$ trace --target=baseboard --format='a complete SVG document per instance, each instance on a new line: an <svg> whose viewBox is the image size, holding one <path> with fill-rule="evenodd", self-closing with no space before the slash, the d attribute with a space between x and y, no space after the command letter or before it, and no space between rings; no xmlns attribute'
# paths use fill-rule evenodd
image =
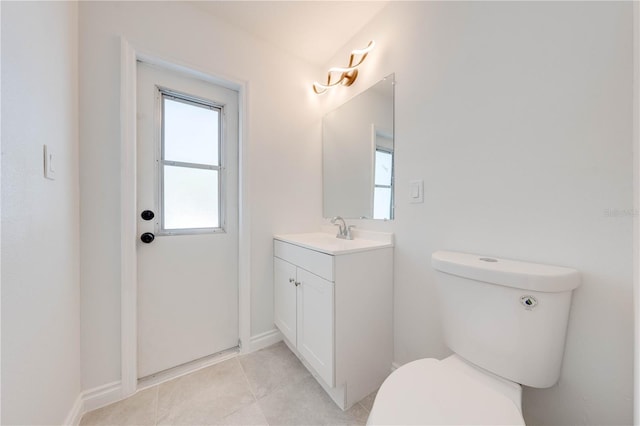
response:
<svg viewBox="0 0 640 426"><path fill-rule="evenodd" d="M84 391L81 395L83 403L83 413L85 413L105 406L123 399L121 381L116 381Z"/></svg>
<svg viewBox="0 0 640 426"><path fill-rule="evenodd" d="M249 350L242 352L246 353L253 352L259 350L283 340L282 334L279 330L274 328L274 329L268 331L251 337L250 342L250 346Z"/></svg>
<svg viewBox="0 0 640 426"><path fill-rule="evenodd" d="M64 425L71 426L77 426L80 422L82 416L84 412L83 409L83 405L82 392L76 399L73 406L70 411L65 421L64 420Z"/></svg>
<svg viewBox="0 0 640 426"><path fill-rule="evenodd" d="M63 424L69 426L77 426L80 422L82 417L85 413L121 400L122 398L121 381L116 381L80 393L76 399Z"/></svg>

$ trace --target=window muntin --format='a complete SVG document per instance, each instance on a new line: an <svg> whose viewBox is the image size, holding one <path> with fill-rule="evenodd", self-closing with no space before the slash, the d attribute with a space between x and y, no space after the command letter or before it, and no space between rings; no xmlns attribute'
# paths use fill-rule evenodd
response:
<svg viewBox="0 0 640 426"><path fill-rule="evenodd" d="M160 235L223 232L222 201L223 166L221 162L221 107L210 102L160 88L162 113L161 128L160 189Z"/></svg>

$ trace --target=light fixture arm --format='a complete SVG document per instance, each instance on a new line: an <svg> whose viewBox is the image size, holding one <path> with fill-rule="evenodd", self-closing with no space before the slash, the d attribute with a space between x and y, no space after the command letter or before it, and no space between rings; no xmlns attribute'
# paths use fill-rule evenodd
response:
<svg viewBox="0 0 640 426"><path fill-rule="evenodd" d="M340 85L351 86L358 76L358 68L366 58L368 54L375 46L375 42L373 40L363 49L357 49L352 51L349 58L349 65L346 67L333 67L328 70L327 82L324 84L317 82L313 82L313 89L316 94L323 94L330 88Z"/></svg>

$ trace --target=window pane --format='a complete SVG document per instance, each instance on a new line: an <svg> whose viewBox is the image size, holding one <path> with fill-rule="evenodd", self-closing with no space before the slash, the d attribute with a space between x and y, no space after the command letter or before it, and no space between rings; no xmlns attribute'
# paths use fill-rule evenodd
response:
<svg viewBox="0 0 640 426"><path fill-rule="evenodd" d="M219 227L218 196L218 171L214 170L198 169L164 165L164 229L213 228Z"/></svg>
<svg viewBox="0 0 640 426"><path fill-rule="evenodd" d="M374 219L390 219L391 203L391 188L383 188L376 187L374 190Z"/></svg>
<svg viewBox="0 0 640 426"><path fill-rule="evenodd" d="M200 106L177 101L164 97L164 159L168 161L174 161L205 164L210 165L218 165L219 110L211 109Z"/></svg>
<svg viewBox="0 0 640 426"><path fill-rule="evenodd" d="M388 152L384 151L376 150L375 167L375 185L384 185L389 186L391 185L392 167L392 154Z"/></svg>

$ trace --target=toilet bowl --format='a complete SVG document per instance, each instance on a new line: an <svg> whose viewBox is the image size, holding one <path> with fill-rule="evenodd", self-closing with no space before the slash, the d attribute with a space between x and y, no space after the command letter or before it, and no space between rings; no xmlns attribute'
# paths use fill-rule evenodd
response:
<svg viewBox="0 0 640 426"><path fill-rule="evenodd" d="M445 343L455 354L441 361L429 358L415 361L398 368L383 383L375 399L367 424L372 425L525 425L521 408L521 385L542 388L553 387L560 375L572 292L580 283L580 274L573 269L449 251L439 251L432 254L432 264L435 270Z"/></svg>
<svg viewBox="0 0 640 426"><path fill-rule="evenodd" d="M385 381L378 392L367 425L525 425L521 410L521 386L472 365L455 354L441 361L432 358L413 361L395 370Z"/></svg>

